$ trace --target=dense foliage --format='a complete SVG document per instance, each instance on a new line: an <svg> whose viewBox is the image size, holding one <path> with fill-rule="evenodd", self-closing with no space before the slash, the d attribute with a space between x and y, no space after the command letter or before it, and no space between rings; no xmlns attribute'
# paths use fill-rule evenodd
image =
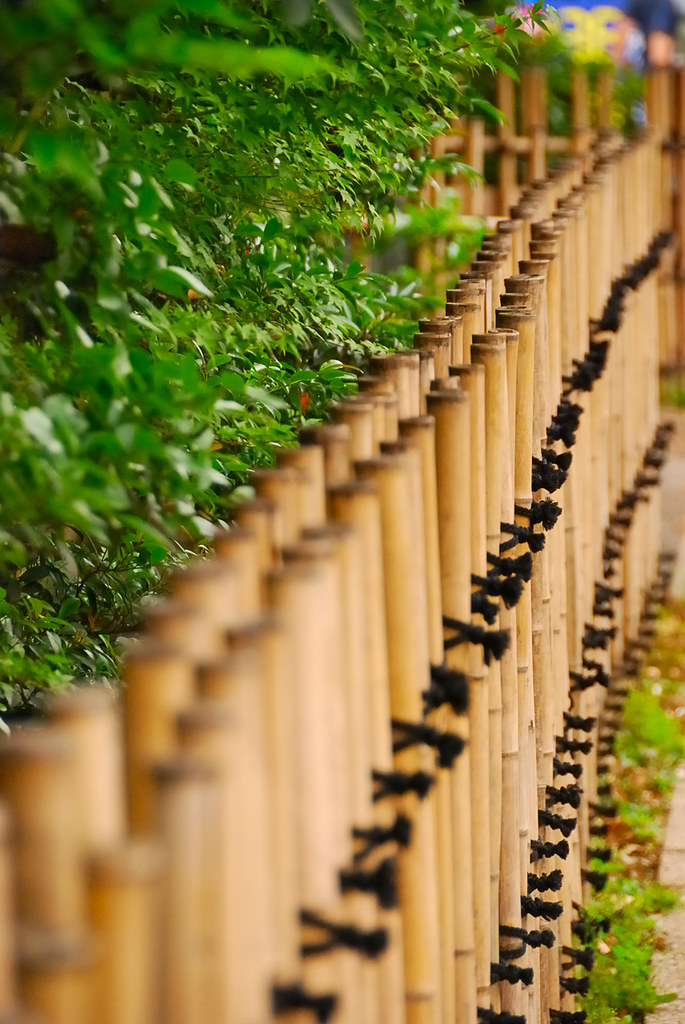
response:
<svg viewBox="0 0 685 1024"><path fill-rule="evenodd" d="M291 444L302 417L319 417L331 399L353 386L356 366L379 345L401 345L422 307L415 274L375 275L350 256L356 239L386 241L398 209L407 246L422 232L420 192L434 170L427 143L457 114L487 106L472 79L482 68L498 68L519 34L509 16L498 17L496 33L453 0L318 0L139 0L15 0L0 6L0 207L0 446L3 486L0 507L0 707L21 707L69 674L110 674L116 670L117 642L135 627L141 598L157 588L168 567L198 548L224 518L249 466L271 462L275 446ZM437 229L454 237L454 210L449 204Z"/></svg>

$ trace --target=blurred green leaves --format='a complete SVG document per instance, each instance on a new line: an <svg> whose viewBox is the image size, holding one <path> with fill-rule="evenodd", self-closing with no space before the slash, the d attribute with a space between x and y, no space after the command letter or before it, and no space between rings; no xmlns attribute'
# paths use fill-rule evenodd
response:
<svg viewBox="0 0 685 1024"><path fill-rule="evenodd" d="M292 444L301 421L321 418L332 400L353 389L358 370L371 353L403 343L430 302L410 266L384 274L370 272L354 255L386 247L396 219L395 243L401 248L436 235L448 241L455 261L464 239L477 237L449 203L442 212L413 216L404 236L400 224L406 196L421 210L420 193L439 166L429 156L430 140L483 98L473 75L499 66L516 37L511 29L496 37L463 7L448 0L314 0L138 0L19 0L0 5L0 436L2 499L0 503L0 653L6 706L31 704L42 690L73 674L113 674L119 646L135 628L142 602L163 586L165 576L230 516L233 489L244 483L250 467L271 463L279 446ZM22 251L2 247L6 224L20 230Z"/></svg>

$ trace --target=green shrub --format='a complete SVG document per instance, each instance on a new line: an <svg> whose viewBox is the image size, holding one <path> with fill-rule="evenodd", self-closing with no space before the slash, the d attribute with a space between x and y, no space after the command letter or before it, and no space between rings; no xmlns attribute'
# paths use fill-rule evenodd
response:
<svg viewBox="0 0 685 1024"><path fill-rule="evenodd" d="M0 5L0 212L0 440L3 500L0 504L0 657L5 683L0 708L30 704L38 693L71 673L110 674L116 670L117 641L135 628L141 599L161 586L168 569L202 547L216 524L229 517L233 493L251 466L271 463L278 446L292 444L301 420L321 417L330 402L354 387L357 369L374 350L403 344L430 303L416 273L373 274L348 256L353 231L373 246L405 198L416 203L434 168L428 142L458 116L482 102L472 75L501 66L515 32L505 15L499 37L453 0L381 0L305 2L266 0L110 0L35 0ZM436 225L459 239L459 219Z"/></svg>

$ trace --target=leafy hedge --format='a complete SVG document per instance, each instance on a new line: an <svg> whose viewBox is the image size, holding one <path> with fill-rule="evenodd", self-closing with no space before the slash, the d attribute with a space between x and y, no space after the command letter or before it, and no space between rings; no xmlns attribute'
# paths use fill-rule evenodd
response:
<svg viewBox="0 0 685 1024"><path fill-rule="evenodd" d="M355 370L378 347L400 345L428 300L421 297L415 272L375 275L350 257L350 238L387 239L398 203L416 236L420 192L434 170L427 145L458 113L486 107L472 76L499 67L519 34L509 16L498 17L496 33L453 0L328 0L310 5L304 0L86 0L13 0L0 5L0 276L0 457L3 461L0 512L0 708L20 710L70 675L109 675L116 672L118 644L135 628L141 599L159 587L168 568L199 548L226 516L249 467L271 462L275 446L291 444L301 420L321 416L330 401L354 386ZM443 230L455 232L451 207Z"/></svg>

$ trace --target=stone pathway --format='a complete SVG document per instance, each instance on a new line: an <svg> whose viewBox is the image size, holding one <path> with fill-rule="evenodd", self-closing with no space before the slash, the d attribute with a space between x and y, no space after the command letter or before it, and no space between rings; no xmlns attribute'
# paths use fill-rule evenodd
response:
<svg viewBox="0 0 685 1024"><path fill-rule="evenodd" d="M659 880L664 884L680 892L683 897L684 905L664 917L661 929L666 948L654 956L654 980L658 993L676 992L677 1000L662 1005L651 1015L646 1018L646 1024L685 1024L685 769L680 769L682 777L676 786L671 806L659 873Z"/></svg>
<svg viewBox="0 0 685 1024"><path fill-rule="evenodd" d="M677 1000L662 1005L646 1019L646 1024L685 1024L685 766L679 769L679 778L672 800L658 877L662 883L680 892L683 897L683 905L664 917L660 930L666 947L654 956L654 980L658 993L677 993ZM670 456L663 469L663 545L665 550L676 554L671 590L676 598L685 599L685 463L685 417L680 409L673 413L669 410L669 418L673 418L677 427Z"/></svg>

